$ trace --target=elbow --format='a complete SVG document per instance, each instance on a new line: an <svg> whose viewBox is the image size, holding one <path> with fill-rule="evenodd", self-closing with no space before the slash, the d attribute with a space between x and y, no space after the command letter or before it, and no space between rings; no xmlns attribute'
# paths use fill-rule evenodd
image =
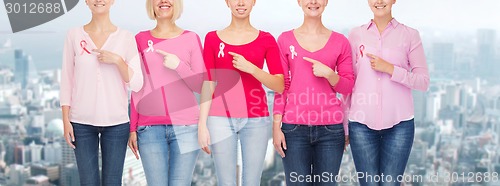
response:
<svg viewBox="0 0 500 186"><path fill-rule="evenodd" d="M143 81L141 81L143 80L139 81L135 83L134 82L130 83L130 89L134 92L138 92L142 89L143 85Z"/></svg>
<svg viewBox="0 0 500 186"><path fill-rule="evenodd" d="M277 93L282 94L283 93L285 89L284 85L282 85L278 87L277 88L276 90L273 90Z"/></svg>
<svg viewBox="0 0 500 186"><path fill-rule="evenodd" d="M423 92L427 92L429 90L430 84L430 79L427 77L423 79L420 85L422 85L417 87L416 88L416 89Z"/></svg>

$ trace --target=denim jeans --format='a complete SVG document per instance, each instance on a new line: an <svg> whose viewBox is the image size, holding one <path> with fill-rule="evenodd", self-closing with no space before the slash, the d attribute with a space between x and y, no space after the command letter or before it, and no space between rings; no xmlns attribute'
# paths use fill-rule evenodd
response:
<svg viewBox="0 0 500 186"><path fill-rule="evenodd" d="M197 125L190 125L186 126L180 125L154 125L150 126L139 126L137 131L138 139L138 147L146 177L147 182L149 186L164 186L191 185L196 160L199 154L198 135L198 129Z"/></svg>
<svg viewBox="0 0 500 186"><path fill-rule="evenodd" d="M395 186L400 184L411 150L414 138L414 120L403 121L391 128L382 130L372 130L365 125L357 122L349 122L349 130L350 144L359 182L361 186L373 186L380 185L387 186L391 185Z"/></svg>
<svg viewBox="0 0 500 186"><path fill-rule="evenodd" d="M289 186L311 186L336 185L335 176L338 175L342 159L345 143L345 139L344 128L342 124L319 126L314 126L291 124L283 123L281 129L285 136L287 147L285 151L285 157L282 159L285 171L286 183ZM306 179L309 177L313 179Z"/></svg>
<svg viewBox="0 0 500 186"><path fill-rule="evenodd" d="M100 127L89 125L74 123L72 122L75 138L74 145L77 147L74 149L80 180L81 186L95 186L99 185L112 186L121 186L124 162L126 151L129 134L129 123L127 123L106 127ZM98 161L99 155L99 145L100 145L102 160L102 181L99 172L99 165Z"/></svg>
<svg viewBox="0 0 500 186"><path fill-rule="evenodd" d="M233 118L210 116L207 122L212 144L211 148L215 164L218 186L236 186L237 164L238 138L241 144L241 155L242 165L241 184L244 186L259 186L263 169L268 142L270 138L271 121L268 117L252 118Z"/></svg>

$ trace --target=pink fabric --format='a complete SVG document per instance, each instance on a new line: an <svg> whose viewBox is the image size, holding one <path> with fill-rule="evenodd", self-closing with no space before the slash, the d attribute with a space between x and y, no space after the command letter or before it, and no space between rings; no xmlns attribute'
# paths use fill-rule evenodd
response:
<svg viewBox="0 0 500 186"><path fill-rule="evenodd" d="M60 106L70 106L70 121L85 124L97 126L110 126L124 123L129 121L128 112L128 97L127 84L132 91L139 91L143 84L143 78L140 63L140 58L137 52L136 43L132 34L119 28L116 32L112 33L102 47L102 50L107 50L121 56L133 71L131 78L128 84L123 81L119 71L115 65L99 63L96 54L91 51L96 48L89 35L84 30L82 26L69 31L66 38L64 47L62 64L60 94Z"/></svg>
<svg viewBox="0 0 500 186"><path fill-rule="evenodd" d="M186 31L177 37L169 39L154 38L149 31L144 31L136 35L136 39L139 51L142 57L143 72L145 75L145 84L141 91L132 94L132 99L134 104L131 105L131 120L130 131L136 131L138 126L153 125L188 125L197 124L199 116L199 107L194 92L200 93L203 81L205 70L202 54L202 49L199 37L196 33L190 31ZM178 67L174 70L169 69L163 65L164 56L156 52L157 49L176 55L181 61Z"/></svg>
<svg viewBox="0 0 500 186"><path fill-rule="evenodd" d="M218 82L214 92L212 103L209 115L214 116L249 118L269 116L266 94L262 86L262 83L250 74L236 70L232 63L233 57L227 52L233 52L242 55L249 61L258 67L262 69L265 61L269 70L270 74L283 74L279 54L279 50L274 37L268 32L261 31L256 39L249 43L241 45L231 45L223 42L218 36L215 30L207 34L205 39L204 54L204 58L208 74L207 80Z"/></svg>
<svg viewBox="0 0 500 186"><path fill-rule="evenodd" d="M393 19L389 24L382 34L380 34L374 22L370 21L369 23L353 29L349 35L353 53L355 57L354 66L354 72L356 76L356 82L353 91L350 103L349 120L365 124L370 128L376 130L380 130L390 128L402 121L408 120L414 118L414 108L412 94L412 89L423 91L427 90L429 86L429 74L425 56L421 40L418 31L402 24ZM368 53L375 55L394 65L394 71L392 76L388 74L374 71L370 65L370 59L366 54Z"/></svg>
<svg viewBox="0 0 500 186"><path fill-rule="evenodd" d="M278 43L281 53L281 58L285 79L285 91L281 94L276 93L274 104L274 114L279 114L283 115L283 122L290 124L317 125L324 125L339 124L343 123L344 114L341 101L337 97L337 92L346 95L351 93L354 82L354 76L352 66L351 48L346 37L339 33L333 32L324 47L317 51L310 52L301 47L294 35L293 30L282 33L278 39ZM340 77L338 83L332 87L327 79L314 76L311 63L304 60L303 57L308 57L319 61L336 71Z"/></svg>

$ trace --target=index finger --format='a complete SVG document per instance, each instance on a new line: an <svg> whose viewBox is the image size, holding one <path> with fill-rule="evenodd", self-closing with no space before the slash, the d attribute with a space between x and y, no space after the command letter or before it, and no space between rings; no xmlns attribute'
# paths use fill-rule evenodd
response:
<svg viewBox="0 0 500 186"><path fill-rule="evenodd" d="M307 57L303 57L304 60L309 62L313 64L320 62L318 61Z"/></svg>
<svg viewBox="0 0 500 186"><path fill-rule="evenodd" d="M103 50L97 49L93 49L92 52L93 53L97 55L99 55L105 51Z"/></svg>
<svg viewBox="0 0 500 186"><path fill-rule="evenodd" d="M372 54L368 53L367 52L367 56L373 59L379 58L378 57Z"/></svg>
<svg viewBox="0 0 500 186"><path fill-rule="evenodd" d="M164 56L166 56L170 54L171 53L168 53L162 50L158 49L155 50L155 51L160 54Z"/></svg>
<svg viewBox="0 0 500 186"><path fill-rule="evenodd" d="M229 52L227 53L233 56L234 57L238 57L242 55L232 52Z"/></svg>

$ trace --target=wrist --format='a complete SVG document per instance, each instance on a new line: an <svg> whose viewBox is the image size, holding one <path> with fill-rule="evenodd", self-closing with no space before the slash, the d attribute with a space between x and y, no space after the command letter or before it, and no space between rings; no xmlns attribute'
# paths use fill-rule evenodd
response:
<svg viewBox="0 0 500 186"><path fill-rule="evenodd" d="M386 69L385 72L388 74L392 75L394 70L394 65L393 64L389 64Z"/></svg>

